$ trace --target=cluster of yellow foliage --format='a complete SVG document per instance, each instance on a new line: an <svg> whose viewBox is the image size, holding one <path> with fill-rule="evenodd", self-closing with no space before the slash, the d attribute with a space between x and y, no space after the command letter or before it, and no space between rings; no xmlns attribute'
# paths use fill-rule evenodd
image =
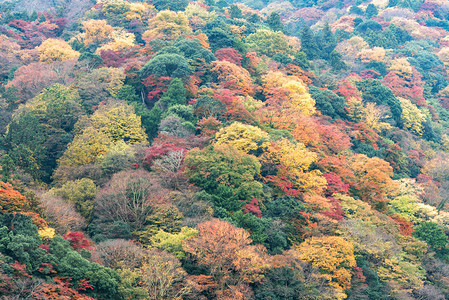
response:
<svg viewBox="0 0 449 300"><path fill-rule="evenodd" d="M40 54L40 61L45 62L65 61L66 60L77 58L79 57L80 53L72 49L72 48L66 41L58 39L54 39L50 38L45 40L37 49Z"/></svg>
<svg viewBox="0 0 449 300"><path fill-rule="evenodd" d="M175 12L167 10L159 12L156 16L149 21L150 29L144 32L142 37L147 40L151 40L160 38L166 40L174 40L185 34L189 34L193 32L189 25L189 20L183 12Z"/></svg>
<svg viewBox="0 0 449 300"><path fill-rule="evenodd" d="M290 179L300 190L314 194L319 194L325 187L327 183L324 177L321 176L321 172L317 170L309 171L309 166L317 160L317 154L307 149L304 144L300 143L301 142L294 143L286 139L271 143L267 150L268 157L273 163L279 166L278 171L278 175L285 176Z"/></svg>
<svg viewBox="0 0 449 300"><path fill-rule="evenodd" d="M282 89L287 93L290 103L284 103L285 106L297 109L302 113L307 116L313 115L315 112L315 101L310 95L307 90L306 86L302 80L294 76L287 76L280 72L275 72L271 71L263 77L263 81L264 93L267 95L273 94L274 90Z"/></svg>
<svg viewBox="0 0 449 300"><path fill-rule="evenodd" d="M404 98L398 97L401 104L402 109L402 113L401 117L403 122L404 128L417 135L420 136L423 134L424 124L426 120L426 115L415 105L409 100Z"/></svg>
<svg viewBox="0 0 449 300"><path fill-rule="evenodd" d="M90 20L82 22L83 30L84 31L80 36L85 45L100 44L110 39L111 35L113 31L113 27L108 24L106 20L100 20L90 19Z"/></svg>
<svg viewBox="0 0 449 300"><path fill-rule="evenodd" d="M352 268L356 266L356 262L354 254L354 247L352 243L339 236L324 236L322 237L313 237L305 240L303 243L296 247L296 257L302 260L310 262L312 265L320 270L322 274L320 276L327 281L329 285L333 287L337 293L334 295L335 299L345 299L347 296L344 291L350 288Z"/></svg>
<svg viewBox="0 0 449 300"><path fill-rule="evenodd" d="M264 148L268 146L268 141L269 137L267 133L259 128L254 126L248 125L243 124L239 122L234 122L234 123L224 128L220 129L216 136L214 143L216 145L232 145L236 149L245 153L248 153L252 151L256 151L257 149Z"/></svg>

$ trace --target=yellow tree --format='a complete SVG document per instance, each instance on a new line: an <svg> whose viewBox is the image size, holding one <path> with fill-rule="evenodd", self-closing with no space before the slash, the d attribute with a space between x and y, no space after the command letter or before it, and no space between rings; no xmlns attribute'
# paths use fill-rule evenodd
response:
<svg viewBox="0 0 449 300"><path fill-rule="evenodd" d="M121 102L109 102L109 103L100 107L92 116L90 120L90 126L105 134L114 142L121 140L128 144L143 143L147 141L145 132L142 127L140 117L135 114L133 107Z"/></svg>
<svg viewBox="0 0 449 300"><path fill-rule="evenodd" d="M63 40L50 38L44 41L37 49L40 54L40 61L45 62L65 61L65 60L77 58L79 57L80 53L72 49L72 48L68 43Z"/></svg>
<svg viewBox="0 0 449 300"><path fill-rule="evenodd" d="M295 144L286 139L282 139L282 140L271 143L267 150L267 153L269 160L278 166L278 175L288 177L294 185L302 191L314 194L319 194L326 185L326 181L324 177L322 177L320 171L317 170L309 171L310 165L317 160L317 154L308 150L305 145L299 142Z"/></svg>
<svg viewBox="0 0 449 300"><path fill-rule="evenodd" d="M301 244L295 247L295 251L293 255L302 260L310 262L315 267L321 271L321 277L327 281L328 285L335 289L334 299L345 299L347 296L344 291L350 288L351 284L351 271L356 265L354 253L354 247L352 243L347 241L343 238L338 236L324 236L322 237L314 237L307 239Z"/></svg>
<svg viewBox="0 0 449 300"><path fill-rule="evenodd" d="M135 42L135 35L132 33L130 33L123 29L119 30L114 30L111 34L111 41L101 47L98 48L95 53L99 54L104 50L122 51L130 48L136 45Z"/></svg>
<svg viewBox="0 0 449 300"><path fill-rule="evenodd" d="M98 44L104 43L105 41L109 40L113 31L113 27L108 24L106 20L100 20L90 19L90 20L82 22L83 30L84 32L80 35L85 45Z"/></svg>
<svg viewBox="0 0 449 300"><path fill-rule="evenodd" d="M426 120L426 115L414 104L409 100L404 98L398 97L401 104L402 109L402 113L401 117L404 125L404 128L417 135L421 136L423 133L424 124Z"/></svg>
<svg viewBox="0 0 449 300"><path fill-rule="evenodd" d="M270 71L267 75L263 76L263 91L269 101L278 104L283 108L291 108L299 110L303 115L309 116L315 113L315 101L308 92L306 86L302 80L295 76L287 76L280 72L276 72Z"/></svg>
<svg viewBox="0 0 449 300"><path fill-rule="evenodd" d="M259 128L254 126L248 125L243 124L239 122L234 122L234 123L224 128L220 129L216 136L214 143L216 145L231 145L236 149L243 152L247 153L266 147L269 137L268 133L265 132Z"/></svg>
<svg viewBox="0 0 449 300"><path fill-rule="evenodd" d="M175 12L167 10L159 12L155 17L150 20L150 29L143 33L143 38L149 40L157 39L158 38L168 40L174 40L183 35L192 33L192 30L189 25L189 21L185 14L181 12Z"/></svg>
<svg viewBox="0 0 449 300"><path fill-rule="evenodd" d="M91 127L89 127L84 130L82 134L74 137L73 141L69 144L67 149L59 160L60 166L74 167L94 163L100 155L106 154L109 146L112 142L111 138L105 133L95 129Z"/></svg>

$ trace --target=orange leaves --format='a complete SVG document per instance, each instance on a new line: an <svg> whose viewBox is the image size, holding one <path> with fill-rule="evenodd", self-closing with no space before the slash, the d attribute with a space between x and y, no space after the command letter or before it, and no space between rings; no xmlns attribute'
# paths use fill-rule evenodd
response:
<svg viewBox="0 0 449 300"><path fill-rule="evenodd" d="M243 229L237 228L225 221L215 220L205 222L198 225L199 232L197 237L194 237L184 242L183 249L195 258L200 265L208 266L210 274L222 288L227 284L237 285L241 283L250 283L257 282L262 279L261 273L269 266L265 258L264 248L261 246L252 246L249 237L249 233Z"/></svg>
<svg viewBox="0 0 449 300"><path fill-rule="evenodd" d="M254 89L252 85L252 80L249 72L245 69L233 63L226 60L220 61L215 61L211 64L213 66L211 70L213 74L215 74L223 87L235 90L239 92L243 95L251 95L254 93Z"/></svg>
<svg viewBox="0 0 449 300"><path fill-rule="evenodd" d="M10 213L13 212L19 212L23 210L27 204L26 199L21 193L14 189L11 184L0 181L0 207L1 211Z"/></svg>
<svg viewBox="0 0 449 300"><path fill-rule="evenodd" d="M397 184L392 180L393 170L389 163L377 157L369 158L365 155L359 154L352 157L351 166L350 166L354 173L357 186L357 192L362 199L375 204L379 208L383 208L387 200L386 196L398 188Z"/></svg>

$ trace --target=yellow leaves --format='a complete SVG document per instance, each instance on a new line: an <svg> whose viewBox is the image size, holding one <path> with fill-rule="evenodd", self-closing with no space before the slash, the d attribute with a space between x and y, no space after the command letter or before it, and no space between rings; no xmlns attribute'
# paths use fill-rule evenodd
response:
<svg viewBox="0 0 449 300"><path fill-rule="evenodd" d="M417 135L420 136L423 134L424 124L426 120L426 115L415 105L409 100L404 98L399 98L401 105L402 109L402 113L401 117L403 122L404 128Z"/></svg>
<svg viewBox="0 0 449 300"><path fill-rule="evenodd" d="M283 139L279 141L271 144L267 151L269 156L275 164L280 164L286 166L288 170L293 172L297 171L302 172L307 171L311 164L317 160L317 154L308 150L305 145L299 142L295 144L286 139Z"/></svg>
<svg viewBox="0 0 449 300"><path fill-rule="evenodd" d="M270 57L276 54L281 53L294 55L299 49L295 43L290 40L280 31L275 32L271 30L261 29L254 33L250 34L246 39L246 41L250 47L254 49L261 54L266 55Z"/></svg>
<svg viewBox="0 0 449 300"><path fill-rule="evenodd" d="M159 12L155 17L150 20L150 30L148 30L143 34L143 38L149 40L157 39L158 38L166 40L174 40L178 38L182 35L192 33L192 30L189 25L189 21L185 14L181 12L175 12L167 10Z"/></svg>
<svg viewBox="0 0 449 300"><path fill-rule="evenodd" d="M130 144L144 143L147 141L145 132L141 126L141 120L134 112L134 108L126 104L119 102L111 102L100 107L91 117L86 123L81 125L82 133L76 136L62 156L59 161L60 165L67 166L80 166L93 163L99 158L106 153L112 144L121 141Z"/></svg>
<svg viewBox="0 0 449 300"><path fill-rule="evenodd" d="M81 37L85 45L99 44L109 39L113 31L113 27L107 24L107 20L100 20L90 19L90 20L82 22L84 33L81 34Z"/></svg>
<svg viewBox="0 0 449 300"><path fill-rule="evenodd" d="M40 61L45 62L65 61L66 60L77 58L79 57L80 53L72 49L72 48L68 43L63 40L57 39L51 39L51 38L44 41L37 49L40 53Z"/></svg>
<svg viewBox="0 0 449 300"><path fill-rule="evenodd" d="M378 132L379 132L385 129L390 129L391 127L390 123L383 122L380 121L386 117L386 109L382 108L371 102L369 102L364 105L363 111L363 115L362 119L365 124L372 129L373 129Z"/></svg>
<svg viewBox="0 0 449 300"><path fill-rule="evenodd" d="M413 69L407 58L398 58L396 59L395 59L390 62L389 71L396 71L406 78L411 78L411 77L413 73Z"/></svg>
<svg viewBox="0 0 449 300"><path fill-rule="evenodd" d="M375 47L371 49L364 49L359 52L358 57L363 63L367 63L371 61L375 61L380 62L384 61L385 55L385 49L382 47Z"/></svg>
<svg viewBox="0 0 449 300"><path fill-rule="evenodd" d="M308 192L312 194L319 194L326 185L326 181L324 177L321 176L321 172L317 170L309 171L310 165L317 160L317 154L307 149L304 144L299 142L295 144L286 139L283 139L279 141L271 143L267 150L267 154L270 160L275 164L279 166L278 171L278 175L285 176L291 180L301 191Z"/></svg>
<svg viewBox="0 0 449 300"><path fill-rule="evenodd" d="M296 80L295 81L291 80L282 86L286 88L290 91L290 96L292 107L299 109L304 115L309 116L315 114L315 101L310 95L306 89L306 87L302 81Z"/></svg>
<svg viewBox="0 0 449 300"><path fill-rule="evenodd" d="M288 98L290 101L286 103L281 104L286 108L291 108L299 110L303 114L307 116L313 115L315 112L315 101L310 95L307 90L306 86L302 80L294 76L287 76L280 72L276 72L270 71L267 75L263 76L263 82L264 94L269 97L272 96L277 97L274 95L280 91L281 89L282 93L286 93Z"/></svg>
<svg viewBox="0 0 449 300"><path fill-rule="evenodd" d="M74 140L69 144L67 149L62 156L59 161L59 165L70 166L80 166L88 164L94 163L98 157L106 153L110 144L113 142L105 133L91 127L87 127L81 135L75 136Z"/></svg>
<svg viewBox="0 0 449 300"><path fill-rule="evenodd" d="M141 118L135 114L133 107L120 102L115 103L110 103L99 108L92 116L90 120L91 126L104 133L115 142L122 139L125 143L130 144L143 143L147 141L145 132L141 126Z"/></svg>
<svg viewBox="0 0 449 300"><path fill-rule="evenodd" d="M269 134L257 127L243 124L239 122L234 122L234 123L224 128L220 129L216 136L214 143L216 145L232 145L236 149L245 153L248 153L252 151L255 151L260 148L265 148L268 144Z"/></svg>
<svg viewBox="0 0 449 300"><path fill-rule="evenodd" d="M206 24L216 18L216 16L217 16L215 11L209 12L206 8L202 6L197 2L190 2L186 8L184 12L188 19L193 29L199 29L203 28Z"/></svg>
<svg viewBox="0 0 449 300"><path fill-rule="evenodd" d="M356 266L353 244L338 236L324 236L322 237L314 237L306 239L303 243L295 247L294 255L299 259L310 262L315 267L319 269L322 273L321 277L329 281L328 284L333 287L338 291L339 291L337 299L345 299L346 295L342 292L350 288L351 274L352 268Z"/></svg>
<svg viewBox="0 0 449 300"><path fill-rule="evenodd" d="M100 54L102 50L106 50L121 51L132 47L135 46L135 35L132 33L130 33L123 29L118 29L120 30L114 30L111 35L111 41L101 47L98 48L95 52L96 54Z"/></svg>
<svg viewBox="0 0 449 300"><path fill-rule="evenodd" d="M50 227L44 227L46 228L39 229L38 232L39 236L41 237L44 242L48 242L49 241L56 235L55 233L55 229Z"/></svg>

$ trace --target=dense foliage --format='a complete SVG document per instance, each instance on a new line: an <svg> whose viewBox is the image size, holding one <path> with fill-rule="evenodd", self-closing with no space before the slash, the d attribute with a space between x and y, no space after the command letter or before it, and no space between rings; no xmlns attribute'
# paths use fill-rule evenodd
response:
<svg viewBox="0 0 449 300"><path fill-rule="evenodd" d="M0 6L0 299L258 299L449 299L449 37L449 2L433 0L349 0L345 1L179 0L98 0L54 1L51 9L46 1L1 1Z"/></svg>

